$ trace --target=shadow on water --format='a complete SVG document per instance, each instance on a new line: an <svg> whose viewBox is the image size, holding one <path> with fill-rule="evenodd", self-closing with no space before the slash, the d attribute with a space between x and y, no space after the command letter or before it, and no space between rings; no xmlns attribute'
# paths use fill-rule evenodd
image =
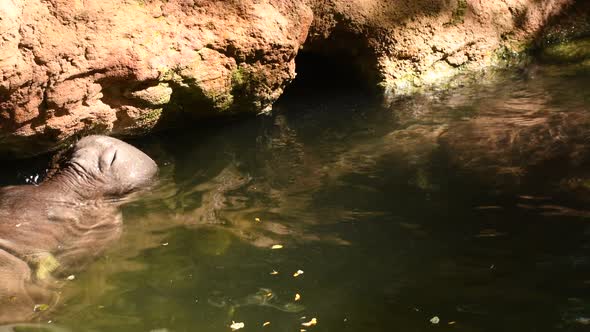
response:
<svg viewBox="0 0 590 332"><path fill-rule="evenodd" d="M245 323L245 330L262 329L266 321L273 330L421 331L431 329L436 316L441 329L464 331L554 330L581 331L590 324L589 195L590 102L588 73L539 66L523 73L502 73L469 85L430 95L397 100L385 109L377 99L358 89L323 90L324 82L311 90L292 90L277 104L275 114L217 128L178 133L165 133L134 143L158 160L162 172L159 186L141 200L127 205L124 211L125 229L120 241L64 289L62 305L51 318L55 323L82 331L227 331L232 321ZM302 326L317 317L317 326Z"/></svg>

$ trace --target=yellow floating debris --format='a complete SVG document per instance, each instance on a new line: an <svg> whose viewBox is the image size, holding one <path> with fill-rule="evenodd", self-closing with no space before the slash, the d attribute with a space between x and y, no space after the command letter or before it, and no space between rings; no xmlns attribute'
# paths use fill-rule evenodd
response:
<svg viewBox="0 0 590 332"><path fill-rule="evenodd" d="M66 278L68 281L73 281L75 279L75 275L71 275Z"/></svg>
<svg viewBox="0 0 590 332"><path fill-rule="evenodd" d="M283 246L279 244L276 244L274 245L270 248L274 250L277 249L282 249L283 247Z"/></svg>
<svg viewBox="0 0 590 332"><path fill-rule="evenodd" d="M266 321L268 322L265 322L261 325L264 327L268 326L269 324L270 326L270 322Z"/></svg>
<svg viewBox="0 0 590 332"><path fill-rule="evenodd" d="M301 298L300 294L296 293L298 294L295 294L294 300L297 301L299 301Z"/></svg>
<svg viewBox="0 0 590 332"><path fill-rule="evenodd" d="M255 219L256 222L261 222L261 219L257 217Z"/></svg>
<svg viewBox="0 0 590 332"><path fill-rule="evenodd" d="M316 318L312 318L310 321L302 323L301 325L307 327L315 326L317 324L317 320Z"/></svg>
<svg viewBox="0 0 590 332"><path fill-rule="evenodd" d="M456 321L451 321L447 323L449 324L447 325L452 325L456 324Z"/></svg>
<svg viewBox="0 0 590 332"><path fill-rule="evenodd" d="M273 296L272 292L269 292L265 294L265 296L270 298L271 297Z"/></svg>
<svg viewBox="0 0 590 332"><path fill-rule="evenodd" d="M296 271L293 275L293 277L298 277L298 276L303 274L305 272L301 270Z"/></svg>
<svg viewBox="0 0 590 332"><path fill-rule="evenodd" d="M269 274L274 275L280 274L279 273L279 272L275 270L274 270Z"/></svg>
<svg viewBox="0 0 590 332"><path fill-rule="evenodd" d="M241 329L245 327L245 324L242 322L238 322L232 321L232 325L231 323L230 328L234 331Z"/></svg>
<svg viewBox="0 0 590 332"><path fill-rule="evenodd" d="M47 311L45 310L49 309L49 305L47 304L36 304L33 309L34 312L38 312Z"/></svg>
<svg viewBox="0 0 590 332"><path fill-rule="evenodd" d="M61 265L56 258L52 254L47 252L48 253L41 253L32 259L37 263L37 268L36 275L39 280L44 280L48 278L51 274L54 271Z"/></svg>

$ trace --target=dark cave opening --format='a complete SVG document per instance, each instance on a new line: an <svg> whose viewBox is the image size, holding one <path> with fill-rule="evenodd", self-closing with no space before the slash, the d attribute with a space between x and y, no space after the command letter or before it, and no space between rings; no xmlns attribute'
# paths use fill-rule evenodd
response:
<svg viewBox="0 0 590 332"><path fill-rule="evenodd" d="M322 95L353 94L372 94L379 91L378 87L379 77L376 56L369 46L366 39L342 28L335 28L328 38L324 39L311 41L305 44L295 59L297 76L286 89L281 99L287 99L297 97L310 97Z"/></svg>
<svg viewBox="0 0 590 332"><path fill-rule="evenodd" d="M311 53L303 52L296 57L296 68L297 76L287 89L285 93L292 93L301 90L307 93L314 92L322 93L330 91L347 90L368 89L368 85L364 77L361 72L350 57L341 55L333 56L316 53Z"/></svg>

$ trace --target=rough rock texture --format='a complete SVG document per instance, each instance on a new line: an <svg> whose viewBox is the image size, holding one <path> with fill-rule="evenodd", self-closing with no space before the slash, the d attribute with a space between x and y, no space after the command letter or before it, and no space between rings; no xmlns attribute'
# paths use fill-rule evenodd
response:
<svg viewBox="0 0 590 332"><path fill-rule="evenodd" d="M332 52L336 49L346 50L363 65L362 70L388 91L398 95L416 91L422 86L442 83L464 69L478 69L497 64L501 59L525 50L545 25L549 19L565 10L574 1L566 0L547 1L527 0L420 0L416 1L360 0L346 1L333 0L319 2L314 9L316 16L307 43L326 52ZM317 13L323 13L323 17L317 17ZM324 42L327 37L332 43Z"/></svg>
<svg viewBox="0 0 590 332"><path fill-rule="evenodd" d="M79 133L100 132L115 134L136 134L151 129L162 117L163 110L201 116L237 110L259 112L267 109L281 93L284 86L294 78L294 57L305 38L313 15L308 7L289 1L271 3L255 1L180 1L116 0L94 1L68 0L7 0L0 2L0 29L2 37L0 47L0 150L25 149L42 152Z"/></svg>
<svg viewBox="0 0 590 332"><path fill-rule="evenodd" d="M463 69L478 68L493 63L500 51L518 51L535 37L550 17L559 13L574 0L396 0L167 0L112 0L96 1L74 0L2 0L0 7L0 154L38 153L56 148L75 137L92 132L119 135L134 135L148 132L158 125L216 115L267 111L295 76L295 57L300 49L351 59L372 83L377 83L388 92L404 93L425 85L442 81Z"/></svg>
<svg viewBox="0 0 590 332"><path fill-rule="evenodd" d="M539 57L542 61L561 64L570 63L581 63L583 66L590 67L590 2L586 1L578 1L560 15L551 20L541 32L535 43L535 47L539 52Z"/></svg>
<svg viewBox="0 0 590 332"><path fill-rule="evenodd" d="M559 15L550 20L548 24L542 30L537 41L539 47L560 43L564 41L590 37L590 1L576 1Z"/></svg>

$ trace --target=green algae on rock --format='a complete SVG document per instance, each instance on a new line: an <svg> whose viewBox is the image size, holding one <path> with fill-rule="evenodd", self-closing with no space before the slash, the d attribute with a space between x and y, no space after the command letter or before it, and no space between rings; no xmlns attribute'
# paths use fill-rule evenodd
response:
<svg viewBox="0 0 590 332"><path fill-rule="evenodd" d="M577 39L549 46L543 49L540 56L543 61L554 63L579 63L584 61L590 59L590 38L585 38L583 39Z"/></svg>

